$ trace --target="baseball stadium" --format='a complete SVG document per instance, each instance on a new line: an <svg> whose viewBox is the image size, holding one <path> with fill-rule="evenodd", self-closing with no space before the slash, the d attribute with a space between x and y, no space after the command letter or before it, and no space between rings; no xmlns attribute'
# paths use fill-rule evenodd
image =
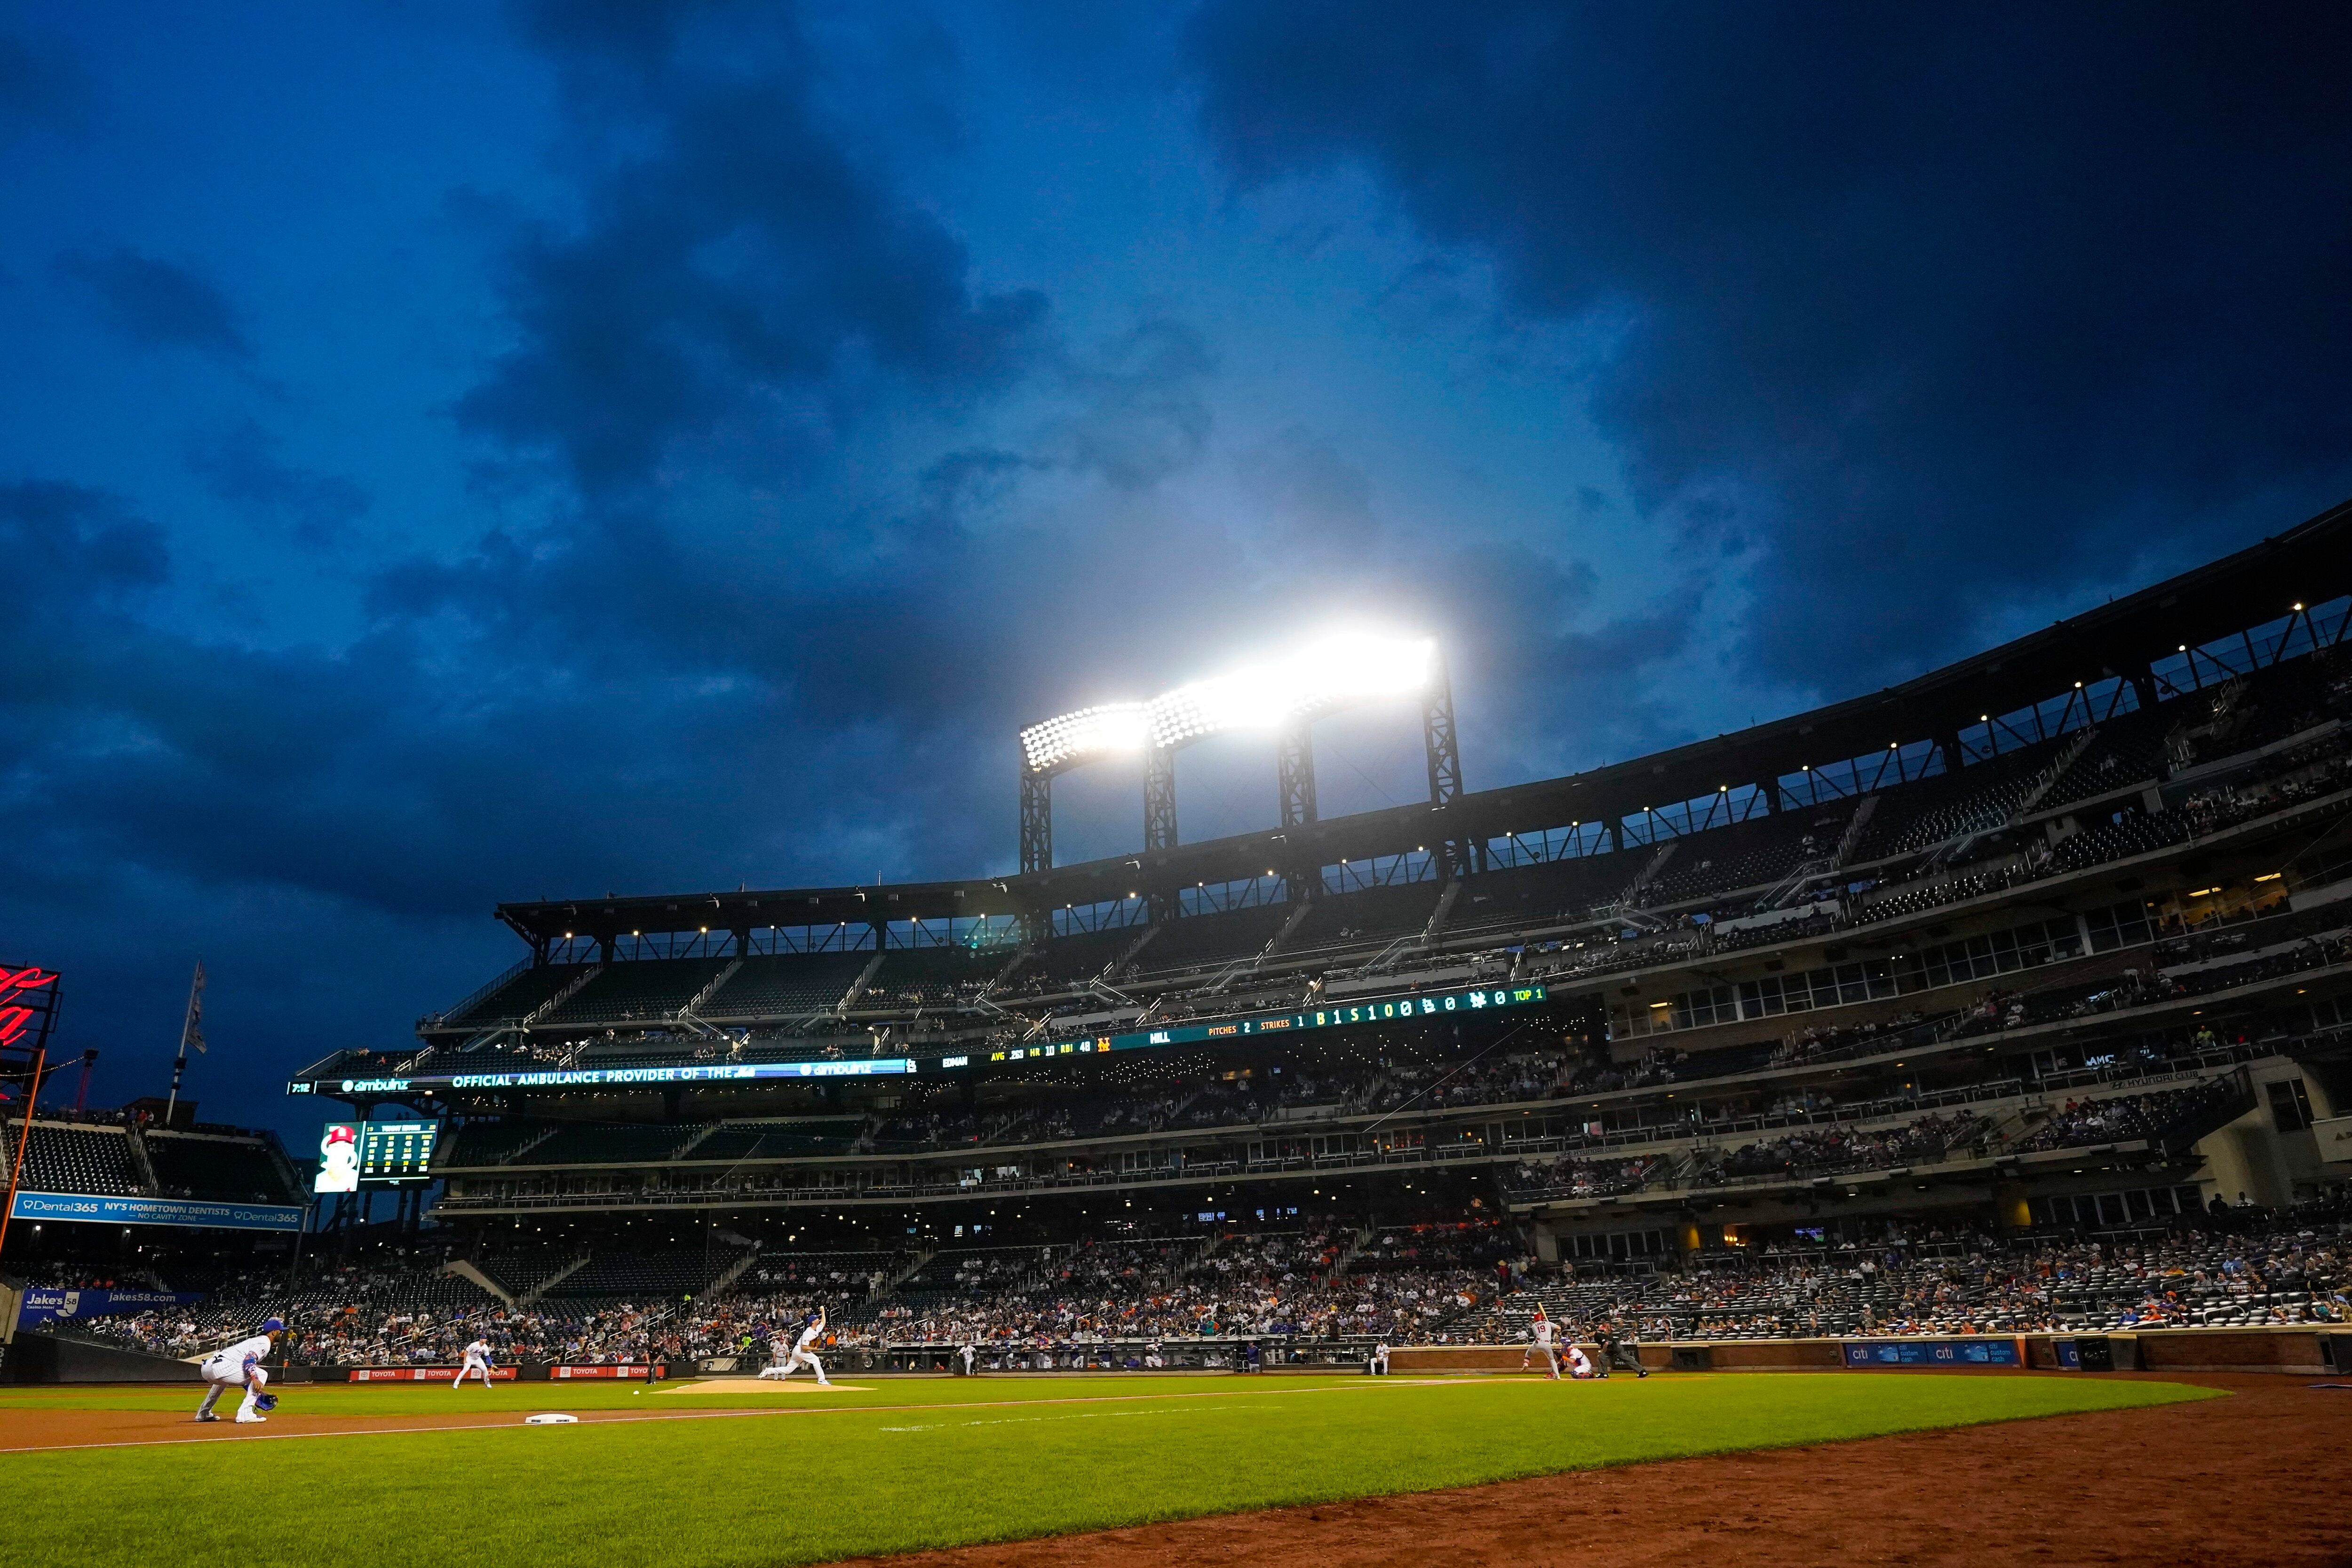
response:
<svg viewBox="0 0 2352 1568"><path fill-rule="evenodd" d="M316 1150L166 1099L92 1109L56 1019L64 977L17 953L1 979L12 1082L0 1450L22 1496L6 1531L16 1563L314 1562L390 1550L427 1562L781 1565L917 1553L938 1563L1502 1558L1545 1531L1596 1563L1884 1556L1913 1563L2252 1560L2346 1562L2340 1481L2352 1408L2352 503L2241 551L1889 689L1561 779L1478 791L1439 645L1366 637L1280 651L1158 697L1047 718L1021 731L1017 874L858 886L650 891L499 906L514 960L462 998L435 998L401 1050L331 1050L285 1084L322 1130ZM1428 799L1366 814L1318 814L1314 725L1355 708L1421 733ZM1249 835L1185 841L1172 780L1188 744L1246 728L1265 734L1279 821ZM1068 864L1054 856L1054 783L1068 771L1141 753L1143 851Z"/></svg>

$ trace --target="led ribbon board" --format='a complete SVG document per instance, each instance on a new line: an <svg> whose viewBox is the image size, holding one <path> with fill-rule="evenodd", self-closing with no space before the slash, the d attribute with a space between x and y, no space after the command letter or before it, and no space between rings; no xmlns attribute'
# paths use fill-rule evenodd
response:
<svg viewBox="0 0 2352 1568"><path fill-rule="evenodd" d="M1351 634L1327 638L1282 657L1182 686L1146 702L1128 702L1081 708L1020 731L1024 765L1032 772L1047 774L1101 756L1176 747L1227 731L1272 729L1350 704L1421 692L1430 685L1436 668L1434 642Z"/></svg>
<svg viewBox="0 0 2352 1568"><path fill-rule="evenodd" d="M990 1062L1003 1062L1269 1036L1360 1024L1463 1016L1542 1003L1548 992L1542 985L1518 985L1330 1006L1326 1008L1096 1037L1085 1040L989 1052Z"/></svg>
<svg viewBox="0 0 2352 1568"><path fill-rule="evenodd" d="M1333 1004L1324 1008L1181 1025L988 1052L985 1061L1001 1063L1255 1038L1363 1024L1465 1016L1541 1004L1549 996L1544 985L1528 984L1476 988L1440 994ZM912 1059L871 1059L711 1066L555 1071L327 1081L314 1086L320 1092L351 1095L386 1094L443 1090L560 1088L872 1077L914 1074L920 1070ZM933 1071L965 1067L981 1058L976 1054L940 1058Z"/></svg>
<svg viewBox="0 0 2352 1568"><path fill-rule="evenodd" d="M560 1070L322 1081L314 1087L325 1092L346 1095L394 1094L443 1089L573 1088L905 1075L918 1071L910 1059L862 1059L696 1066ZM298 1082L289 1092L311 1092L314 1086Z"/></svg>

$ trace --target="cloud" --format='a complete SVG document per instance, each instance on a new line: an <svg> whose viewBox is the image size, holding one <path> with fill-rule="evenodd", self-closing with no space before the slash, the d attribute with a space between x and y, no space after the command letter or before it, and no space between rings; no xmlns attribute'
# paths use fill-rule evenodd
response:
<svg viewBox="0 0 2352 1568"><path fill-rule="evenodd" d="M2352 13L2292 5L2245 14L2111 6L1955 12L1868 5L1623 9L1524 4L1265 6L1211 0L1188 36L1208 133L1244 185L1367 168L1431 240L1489 258L1518 317L1606 324L1612 352L1588 374L1591 413L1620 453L1640 513L1726 562L1748 592L1745 647L1758 675L1845 688L1910 671L2095 582L2130 582L2319 508L2352 486L2352 124L2332 110L2352 60Z"/></svg>
<svg viewBox="0 0 2352 1568"><path fill-rule="evenodd" d="M1482 518L1412 516L1341 431L1221 427L1224 371L1200 319L1160 298L1086 334L1063 327L1043 295L990 278L900 166L915 138L954 136L953 104L872 138L829 50L770 7L535 7L524 36L556 84L555 190L507 239L493 283L494 329L446 409L461 457L495 480L461 499L470 543L387 561L351 549L307 571L359 609L315 643L275 642L221 609L251 563L203 530L221 504L313 549L402 529L392 497L434 494L398 466L415 453L314 460L234 407L180 409L184 476L134 470L107 487L28 482L0 491L0 544L19 569L0 719L15 740L0 778L0 831L19 853L8 897L79 934L65 954L113 985L126 926L193 942L217 911L259 990L272 942L325 934L285 971L310 989L276 1027L282 1051L348 1027L324 954L471 947L487 973L499 941L482 916L494 900L597 891L984 873L1015 855L1014 728L1112 686L1154 691L1323 614L1402 606L1448 634L1466 695L1478 662L1558 676L1517 699L1511 725L1574 724L1603 745L1643 720L1627 675L1676 645L1680 625L1597 621L1591 570L1536 549L1502 572ZM66 256L59 274L131 343L249 363L271 317L247 321L200 272L120 246ZM919 37L893 97L969 92L952 54ZM394 983L370 977L374 1038L400 1006ZM1491 782L1506 760L1473 747L1473 775ZM447 1000L438 970L411 1004Z"/></svg>
<svg viewBox="0 0 2352 1568"><path fill-rule="evenodd" d="M317 550L350 543L355 524L373 504L366 489L350 479L293 467L278 460L276 441L257 423L248 419L214 437L191 444L186 462L214 497L230 505L257 511L286 528L298 542Z"/></svg>
<svg viewBox="0 0 2352 1568"><path fill-rule="evenodd" d="M1159 483L1197 459L1205 447L1213 421L1204 384L1216 370L1215 360L1199 330L1189 323L1164 314L1140 319L1092 355L1066 357L1062 371L1066 388L1079 406L1048 434L1044 444L1055 464L1097 476L1121 490L1139 490Z"/></svg>
<svg viewBox="0 0 2352 1568"><path fill-rule="evenodd" d="M32 591L16 596L14 611L0 625L22 627L78 603L116 610L130 596L159 585L168 576L169 564L161 529L131 515L116 498L89 487L60 482L26 481L0 486L0 556L8 559L13 579Z"/></svg>
<svg viewBox="0 0 2352 1568"><path fill-rule="evenodd" d="M19 877L86 889L155 879L219 891L262 890L384 916L431 919L478 913L495 899L599 884L645 886L823 876L839 842L861 844L894 872L905 869L907 824L934 793L967 783L951 767L909 770L885 789L857 789L923 744L896 745L887 716L821 732L792 721L788 693L746 671L687 680L656 669L635 682L562 653L547 619L450 613L448 593L384 597L372 631L347 646L257 649L177 630L166 596L173 579L161 529L108 494L64 484L21 484L0 488L0 541L16 572L15 612L0 630L10 682L0 693L0 720L14 738L0 792L0 829L19 850ZM505 557L480 569L532 588L530 573Z"/></svg>
<svg viewBox="0 0 2352 1568"><path fill-rule="evenodd" d="M1502 572L1486 518L1403 512L1394 470L1286 411L1249 426L1202 316L1158 295L1120 308L1116 278L1087 294L1109 327L1067 327L1042 294L979 267L933 187L989 199L970 164L927 184L977 85L940 33L831 13L804 29L778 7L716 5L528 6L517 102L554 83L547 179L478 204L502 215L485 333L476 294L431 287L390 308L438 312L431 349L440 436L399 426L402 377L365 379L361 418L328 397L299 445L274 434L299 392L256 385L257 344L286 340L274 296L244 311L212 280L148 237L63 256L56 275L126 341L133 378L164 348L239 366L226 407L215 389L160 399L151 425L184 463L105 471L106 486L32 481L0 489L0 542L16 571L1 693L0 831L15 851L0 922L51 934L41 958L85 975L83 1028L166 1040L188 958L205 956L225 1007L248 1008L250 1060L285 1067L324 1037L384 1042L511 956L485 915L494 900L602 891L982 873L1014 859L1014 727L1117 685L1150 692L1286 635L1304 617L1401 607L1448 633L1466 706L1518 694L1507 717L1471 730L1474 782L1516 767L1477 737L1559 721L1605 745L1643 720L1631 677L1682 634L1679 625L1601 624L1589 568L1531 549ZM300 565L324 599L316 614L241 619L239 595L281 591L270 532L334 557ZM467 542L385 559L401 538ZM861 89L876 60L891 62L887 91ZM480 486L438 487L471 461ZM1097 235L1074 219L1072 255Z"/></svg>
<svg viewBox="0 0 2352 1568"><path fill-rule="evenodd" d="M68 253L57 259L58 274L82 293L102 320L131 345L145 349L182 349L231 361L248 361L253 351L235 308L222 291L192 267L150 257L124 246Z"/></svg>
<svg viewBox="0 0 2352 1568"><path fill-rule="evenodd" d="M580 180L579 221L533 224L514 241L502 287L515 340L457 406L465 429L513 453L543 455L583 500L601 507L653 484L669 463L730 469L761 480L790 476L835 446L863 407L887 389L954 405L1017 374L1042 329L1046 302L1034 290L975 291L965 246L933 214L901 202L822 114L820 66L788 13L761 8L541 5L527 13L531 35L557 63Z"/></svg>
<svg viewBox="0 0 2352 1568"><path fill-rule="evenodd" d="M86 125L90 107L90 88L86 77L74 61L14 35L0 32L0 137L33 128L76 132Z"/></svg>

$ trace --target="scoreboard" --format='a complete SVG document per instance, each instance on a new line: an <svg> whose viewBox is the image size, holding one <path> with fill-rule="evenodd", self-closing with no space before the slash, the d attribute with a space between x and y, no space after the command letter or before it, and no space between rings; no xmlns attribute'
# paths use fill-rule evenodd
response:
<svg viewBox="0 0 2352 1568"><path fill-rule="evenodd" d="M435 1121L364 1121L359 1127L359 1178L362 1182L395 1184L430 1179L437 1124Z"/></svg>

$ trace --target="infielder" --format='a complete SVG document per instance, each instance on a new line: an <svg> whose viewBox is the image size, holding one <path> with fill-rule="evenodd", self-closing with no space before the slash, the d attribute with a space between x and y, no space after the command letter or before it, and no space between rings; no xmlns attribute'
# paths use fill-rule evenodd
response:
<svg viewBox="0 0 2352 1568"><path fill-rule="evenodd" d="M1538 1351L1545 1356L1549 1377L1554 1381L1560 1378L1559 1360L1555 1346L1556 1328L1539 1304L1531 1321L1529 1343L1523 1349L1522 1370L1528 1370L1532 1354Z"/></svg>
<svg viewBox="0 0 2352 1568"><path fill-rule="evenodd" d="M464 1348L461 1368L452 1385L454 1389L461 1385L469 1375L478 1374L482 1385L486 1390L491 1386L490 1369L491 1348L485 1341L478 1337Z"/></svg>
<svg viewBox="0 0 2352 1568"><path fill-rule="evenodd" d="M234 1420L239 1423L260 1423L276 1405L276 1396L266 1393L268 1378L262 1363L272 1351L277 1337L285 1331L282 1320L273 1316L263 1322L261 1333L210 1354L200 1364L200 1374L209 1385L194 1418L199 1422L219 1421L213 1409L226 1388L243 1388L244 1396Z"/></svg>
<svg viewBox="0 0 2352 1568"><path fill-rule="evenodd" d="M763 1369L760 1375L761 1378L775 1377L778 1381L789 1377L793 1371L803 1365L812 1369L820 1386L830 1386L824 1369L814 1348L824 1332L826 1319L821 1310L811 1314L794 1347L784 1362Z"/></svg>

